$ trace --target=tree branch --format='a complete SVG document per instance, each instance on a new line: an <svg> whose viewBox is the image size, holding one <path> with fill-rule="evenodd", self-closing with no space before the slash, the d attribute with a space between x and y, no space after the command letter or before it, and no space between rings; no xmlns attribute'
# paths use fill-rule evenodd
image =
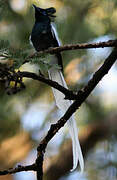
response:
<svg viewBox="0 0 117 180"><path fill-rule="evenodd" d="M29 59L34 57L38 57L44 54L49 54L47 53L54 54L58 52L66 51L70 50L85 49L97 48L112 47L116 47L117 45L117 40L108 40L110 41L95 43L89 43L77 44L67 45L56 47L53 48L53 47L46 50L37 52L27 57L27 58L24 62L24 63L29 62Z"/></svg>
<svg viewBox="0 0 117 180"><path fill-rule="evenodd" d="M18 165L17 167L13 168L11 168L7 170L0 171L0 175L14 174L15 173L25 171L36 171L36 165L34 164L26 166L24 166Z"/></svg>
<svg viewBox="0 0 117 180"><path fill-rule="evenodd" d="M79 138L84 158L85 158L87 154L96 144L98 142L108 138L115 134L116 136L117 128L117 114L113 116L111 115L101 119L97 119L95 123L94 121L94 124L90 124L87 126L82 128L84 133L79 134ZM69 140L63 144L58 154L46 159L44 165L45 163L44 174L44 179L51 180L57 180L59 179L69 172L72 167L72 144L71 140ZM47 166L46 165L47 162L49 162ZM62 163L62 167L61 165ZM82 130L81 131L82 133ZM57 173L54 173L55 172Z"/></svg>
<svg viewBox="0 0 117 180"><path fill-rule="evenodd" d="M35 74L35 73L23 71L24 72L19 71L18 73L17 71L17 76L22 77L31 78L35 80L37 80L46 84L58 90L64 94L65 95L65 99L74 100L72 99L77 99L77 97L76 93L75 93L72 91L64 87L55 81L49 79L44 77L45 76Z"/></svg>
<svg viewBox="0 0 117 180"><path fill-rule="evenodd" d="M65 99L74 100L72 99L77 99L77 94L72 91L66 88L59 84L55 81L53 81L41 75L38 75L32 72L22 71L14 72L16 71L11 72L10 70L5 67L3 69L3 67L1 68L0 66L0 77L2 81L6 81L6 83L8 87L7 87L6 86L7 92L7 93L12 94L15 92L16 93L20 90L21 90L25 88L25 86L23 82L22 81L23 78L30 78L34 80L37 80L46 84L58 90L64 94L65 95ZM19 88L18 86L18 91L16 86L14 91L14 88L10 89L9 85L11 81L13 81L17 83L21 84L20 89ZM9 93L9 92L11 89L11 93ZM9 90L8 92L8 88L9 88Z"/></svg>
<svg viewBox="0 0 117 180"><path fill-rule="evenodd" d="M96 71L92 78L88 83L82 90L78 91L77 96L77 98L68 109L61 119L55 124L52 124L47 134L43 140L40 143L37 148L38 154L36 161L34 165L33 170L37 170L37 176L38 180L42 180L43 176L43 159L46 147L48 143L59 130L60 128L64 126L64 125L67 121L72 115L81 105L86 99L90 94L99 82L104 76L105 75L107 74L109 70L112 66L116 60L117 58L117 50L115 47L114 50L112 52L105 61L103 65L101 66L97 72ZM4 173L0 175L3 175L8 174L7 170L6 172L5 170ZM15 173L15 171L12 171L12 173ZM32 169L29 168L29 170L32 170ZM22 168L21 172L23 170ZM26 166L29 167L31 166Z"/></svg>
<svg viewBox="0 0 117 180"><path fill-rule="evenodd" d="M94 75L92 78L84 88L78 92L77 97L78 95L79 100L75 100L71 106L68 109L64 115L56 124L52 124L47 134L43 140L42 140L37 149L38 153L39 154L43 154L45 151L46 147L48 143L54 136L59 130L60 128L64 126L67 121L72 115L81 105L84 102L91 92L103 77L104 75L108 73L109 70L112 66L116 60L117 58L117 50L116 47L105 61L104 63Z"/></svg>

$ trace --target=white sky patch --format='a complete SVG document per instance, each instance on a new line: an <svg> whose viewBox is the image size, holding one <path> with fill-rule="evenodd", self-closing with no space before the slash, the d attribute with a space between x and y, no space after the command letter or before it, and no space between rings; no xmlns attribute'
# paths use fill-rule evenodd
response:
<svg viewBox="0 0 117 180"><path fill-rule="evenodd" d="M107 75L105 75L103 79L102 79L98 85L98 88L100 88L101 92L108 93L116 93L117 91L117 71L115 67L115 64L109 71ZM94 60L98 61L100 59L104 60L108 57L112 50L112 48L99 48L95 49L92 49L88 50L88 53L90 57L90 61L93 62ZM107 36L103 36L95 39L91 42L98 42L107 41L111 39L115 39L115 37L111 35L105 35Z"/></svg>
<svg viewBox="0 0 117 180"><path fill-rule="evenodd" d="M36 175L37 174L30 171L26 172L17 173L13 175L15 179L16 180L22 180L20 179L24 180L22 179L29 180L37 180Z"/></svg>
<svg viewBox="0 0 117 180"><path fill-rule="evenodd" d="M14 11L20 11L25 8L27 2L25 1L27 0L11 0L10 2L11 6Z"/></svg>
<svg viewBox="0 0 117 180"><path fill-rule="evenodd" d="M112 51L111 48L107 47L106 48L102 48L88 49L87 52L88 50L88 54L91 58L91 62L92 61L96 59L98 60L99 59L106 59L107 56L108 58L108 56L111 52ZM95 43L107 41L111 39L113 39L114 41L115 37L111 35L105 35L107 36L102 36L98 38L94 39L92 39L94 40L87 43Z"/></svg>
<svg viewBox="0 0 117 180"><path fill-rule="evenodd" d="M64 178L60 178L60 180L89 180L87 178L87 174L85 172L82 174L77 171L75 171L71 173L70 174L69 176Z"/></svg>
<svg viewBox="0 0 117 180"><path fill-rule="evenodd" d="M13 175L15 180L24 180L22 179L29 180L37 180L36 175L36 173L29 171L30 172L25 172L17 173ZM36 150L32 150L28 155L26 159L20 163L25 166L28 164L30 164L34 163L34 162L36 158L37 154Z"/></svg>
<svg viewBox="0 0 117 180"><path fill-rule="evenodd" d="M115 66L111 68L109 72L102 80L99 84L99 88L103 91L108 91L112 93L117 93L117 71L115 67Z"/></svg>
<svg viewBox="0 0 117 180"><path fill-rule="evenodd" d="M35 128L41 127L43 123L43 122L45 119L50 110L50 108L51 106L47 104L43 104L41 101L40 103L36 103L30 106L25 114L23 115L21 120L24 128L27 130L31 130Z"/></svg>
<svg viewBox="0 0 117 180"><path fill-rule="evenodd" d="M50 104L45 104L41 101L39 102L34 104L29 107L27 111L22 117L21 121L22 121L23 128L27 130L28 131L33 131L32 135L33 139L38 140L41 138L42 138L47 134L47 130L50 128L51 124L56 122L61 117L63 113L61 113L58 109L58 112L55 117L51 118L53 119L51 122L51 120L45 123L43 130L40 129L45 119L49 112L53 109L55 105L54 103ZM59 146L62 142L63 138L65 134L65 127L63 127L63 129L62 127L53 139L52 137L51 143L50 141L49 145L52 146L56 144L56 146L57 147L53 148L52 154L56 153L58 152L58 148ZM55 120L54 122L52 121Z"/></svg>

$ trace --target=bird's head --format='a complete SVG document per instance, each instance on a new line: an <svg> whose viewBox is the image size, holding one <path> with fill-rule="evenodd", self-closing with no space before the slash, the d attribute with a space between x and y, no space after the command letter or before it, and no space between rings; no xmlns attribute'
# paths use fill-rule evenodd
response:
<svg viewBox="0 0 117 180"><path fill-rule="evenodd" d="M35 17L36 19L40 18L40 16L48 17L52 18L50 17L57 17L53 15L56 11L56 9L52 7L44 9L41 8L36 6L36 5L33 4L33 6L35 9Z"/></svg>

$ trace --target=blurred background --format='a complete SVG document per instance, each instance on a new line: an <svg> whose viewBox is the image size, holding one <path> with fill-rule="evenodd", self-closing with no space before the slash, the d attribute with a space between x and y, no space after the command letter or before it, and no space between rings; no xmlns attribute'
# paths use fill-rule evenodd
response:
<svg viewBox="0 0 117 180"><path fill-rule="evenodd" d="M75 114L76 121L79 128L79 136L84 156L85 164L85 170L83 174L79 174L79 169L73 172L69 172L72 166L72 157L71 142L68 130L66 126L60 130L48 145L45 155L44 168L44 180L70 180L74 179L83 180L104 180L117 179L117 95L117 64L115 64L109 72L103 79L91 94L86 101ZM34 11L32 4L36 5L43 8L51 7L55 7L57 11L55 21L60 39L63 45L68 44L83 43L105 41L112 39L116 39L117 31L117 0L57 0L5 0L0 0L0 40L8 40L11 48L17 49L26 49L29 55L34 51L29 42L29 38L34 22ZM44 84L30 79L24 79L26 89L14 95L7 95L4 88L4 84L0 82L0 169L3 170L10 167L14 167L19 164L26 165L33 163L36 157L36 148L40 141L46 134L51 124L59 119L62 115L60 111L56 108L51 88ZM62 53L66 81L70 89L76 91L82 88L92 76L92 75L100 66L111 52L111 48L68 51ZM32 172L22 172L14 175L0 176L0 180L36 180L36 175ZM38 73L38 69L37 65L27 63L19 68L21 69Z"/></svg>

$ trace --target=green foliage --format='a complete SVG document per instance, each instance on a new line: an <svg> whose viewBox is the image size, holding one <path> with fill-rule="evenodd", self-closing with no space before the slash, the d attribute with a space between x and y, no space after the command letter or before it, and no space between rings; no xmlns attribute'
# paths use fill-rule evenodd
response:
<svg viewBox="0 0 117 180"><path fill-rule="evenodd" d="M28 53L24 50L19 49L19 50L11 48L10 45L9 41L5 40L0 40L0 56L2 61L7 60L11 59L10 60L12 59L14 63L13 66L14 70L15 68L19 68L21 66L28 55Z"/></svg>
<svg viewBox="0 0 117 180"><path fill-rule="evenodd" d="M57 16L56 21L61 40L62 40L63 44L81 42L86 42L95 38L106 34L112 32L116 37L116 12L117 4L116 0L108 1L110 0L94 0L96 1L89 0L85 1L77 0L71 0L67 1L67 0L62 1L58 0L58 2L62 2L62 6L57 9ZM0 35L0 39L5 39L0 41L0 56L3 61L7 59L8 60L13 60L14 64L13 66L15 70L16 69L20 68L29 55L32 53L31 48L29 45L29 37L32 27L34 23L34 12L32 6L28 5L27 11L24 13L16 11L11 7L9 0L0 0L0 24L1 30ZM88 77L94 70L92 67L94 65L90 61L90 57L88 60L87 51L83 50L84 51L79 50L77 51L72 51L63 53L63 62L66 66L72 59L80 57L83 55L87 56L86 60L82 61L79 66L82 66L85 71L84 78L86 84ZM38 58L36 57L27 60L32 64L36 64L40 67L42 71L46 71L53 66L50 62L51 56L47 56L43 55ZM78 82L78 88L84 85L84 81L81 80L81 82ZM54 68L59 68L56 64ZM77 85L76 88L77 90Z"/></svg>
<svg viewBox="0 0 117 180"><path fill-rule="evenodd" d="M20 50L22 49L17 50L11 49L10 52L11 57L13 60L13 67L14 69L18 69L22 66L28 55L28 53L24 50Z"/></svg>
<svg viewBox="0 0 117 180"><path fill-rule="evenodd" d="M39 57L35 56L31 58L28 58L29 54L29 50L31 49L28 50L29 47L28 47L24 49L15 49L11 47L10 48L10 44L9 41L5 40L0 40L0 55L2 59L2 60L6 60L7 58L7 60L12 59L13 61L13 68L15 69L19 69L25 62L26 61L27 61L33 64L38 64L38 65L42 71L46 71L46 73L48 69L54 66L54 68L59 69L59 66L56 64L54 64L54 65L50 63L51 61L51 56L49 55L42 55Z"/></svg>
<svg viewBox="0 0 117 180"><path fill-rule="evenodd" d="M19 115L19 114L15 112L14 114L14 107L13 109L14 104L13 102L13 98L12 96L8 96L5 92L5 90L2 82L0 82L0 143L5 139L14 135L18 132L20 126Z"/></svg>
<svg viewBox="0 0 117 180"><path fill-rule="evenodd" d="M6 0L2 1L4 0L0 0L0 19L1 21L3 17L4 19L4 17L7 12L5 10L7 6L8 2Z"/></svg>
<svg viewBox="0 0 117 180"><path fill-rule="evenodd" d="M111 34L115 37L117 36L117 0L84 0L57 0L54 5L54 0L52 5L57 9L57 14L56 21L57 27L62 44L67 44L87 42L91 41L98 37L106 35ZM7 60L13 60L14 64L13 65L14 69L22 68L22 70L32 71L38 73L39 67L43 73L50 68L54 66L54 68L59 68L58 65L51 65L51 55L44 55L28 59L27 57L31 55L33 50L29 44L29 36L31 32L34 21L34 12L32 6L30 5L31 1L27 1L27 6L25 12L19 11L11 7L11 0L0 0L0 58L4 63L6 59ZM23 79L24 84L26 85L26 89L22 92L22 91L15 95L10 96L6 95L4 82L0 82L0 141L5 140L3 139L16 134L22 125L20 120L33 103L39 103L43 101L44 103L49 102L49 106L51 106L52 96L48 90L49 89L47 85L31 80ZM100 59L98 62L93 59L92 62L87 50L76 50L62 53L64 66L67 66L71 60L76 60L81 57L82 61L78 62L73 69L70 69L72 79L74 79L78 76L84 71L83 77L76 82L73 86L73 90L78 90L84 86L92 75L92 73L96 70L100 63ZM104 103L102 106L102 100L99 93L98 100L96 98L98 92L99 92L97 87L97 91L94 91L93 96L90 96L89 99L84 106L81 107L82 113L80 118L78 110L78 116L76 115L78 118L78 122L82 119L82 124L86 125L86 123L103 123L105 116L111 112L106 107ZM49 118L45 116L45 120L56 119L57 115L56 110L51 108L48 112ZM43 6L45 1L40 0L38 5ZM25 69L24 69L23 62L27 59L30 63L25 64ZM49 1L49 4L47 0L45 6L50 6ZM78 73L72 75L73 70ZM72 62L70 68L72 68L73 63ZM54 112L51 116L50 112ZM43 4L40 3L43 1ZM35 129L32 131L35 132ZM96 179L100 179L99 177Z"/></svg>
<svg viewBox="0 0 117 180"><path fill-rule="evenodd" d="M29 59L29 61L33 64L38 64L39 67L42 72L47 72L51 67L52 69L52 67L56 69L60 69L60 67L56 64L52 64L51 62L52 56L50 55L42 55L39 57L35 56L35 57Z"/></svg>
<svg viewBox="0 0 117 180"><path fill-rule="evenodd" d="M2 52L5 48L6 51L9 47L9 41L8 40L4 41L6 40L0 40L0 49Z"/></svg>

